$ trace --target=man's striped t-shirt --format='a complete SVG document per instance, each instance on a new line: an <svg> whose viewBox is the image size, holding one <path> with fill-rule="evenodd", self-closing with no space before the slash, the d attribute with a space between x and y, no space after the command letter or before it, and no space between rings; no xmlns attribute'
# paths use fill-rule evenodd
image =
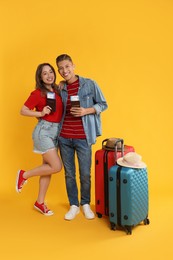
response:
<svg viewBox="0 0 173 260"><path fill-rule="evenodd" d="M77 95L79 87L79 80L78 80L73 83L68 85L67 84L68 97L66 107L66 112L63 124L61 131L60 136L66 138L85 139L86 137L83 126L81 117L75 117L71 115L70 110L71 109L70 96L74 96Z"/></svg>

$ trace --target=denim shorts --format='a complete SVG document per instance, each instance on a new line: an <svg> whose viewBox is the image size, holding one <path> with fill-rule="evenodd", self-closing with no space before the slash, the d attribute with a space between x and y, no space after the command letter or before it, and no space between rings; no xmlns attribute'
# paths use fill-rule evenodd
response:
<svg viewBox="0 0 173 260"><path fill-rule="evenodd" d="M48 150L53 149L58 147L58 137L59 127L59 123L55 123L46 121L44 120L40 120L36 126L32 134L33 144L34 142L34 147L33 149L35 153L43 154L47 152Z"/></svg>

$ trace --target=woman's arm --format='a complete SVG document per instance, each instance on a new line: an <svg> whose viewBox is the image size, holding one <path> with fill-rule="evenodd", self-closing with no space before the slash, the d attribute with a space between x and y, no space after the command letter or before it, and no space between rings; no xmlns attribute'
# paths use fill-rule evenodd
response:
<svg viewBox="0 0 173 260"><path fill-rule="evenodd" d="M23 105L20 111L20 114L24 116L35 117L42 117L47 114L50 114L51 110L52 109L48 106L45 106L42 111L38 111L30 110L27 106Z"/></svg>

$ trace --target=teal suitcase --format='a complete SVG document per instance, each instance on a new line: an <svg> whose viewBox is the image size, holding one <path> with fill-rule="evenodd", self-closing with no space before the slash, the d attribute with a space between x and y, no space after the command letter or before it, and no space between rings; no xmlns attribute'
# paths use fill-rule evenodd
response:
<svg viewBox="0 0 173 260"><path fill-rule="evenodd" d="M137 169L133 168L129 168L117 165L115 165L110 168L108 175L109 181L108 185L109 189L109 219L112 230L116 230L119 227L124 229L127 234L132 234L132 228L142 222L145 224L149 224L148 213L148 179L147 168Z"/></svg>

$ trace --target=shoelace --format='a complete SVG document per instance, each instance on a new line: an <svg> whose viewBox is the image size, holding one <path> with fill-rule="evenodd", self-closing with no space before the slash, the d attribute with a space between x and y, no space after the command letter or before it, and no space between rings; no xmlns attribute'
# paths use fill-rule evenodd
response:
<svg viewBox="0 0 173 260"><path fill-rule="evenodd" d="M44 213L48 213L50 211L44 203L43 204L43 209Z"/></svg>

